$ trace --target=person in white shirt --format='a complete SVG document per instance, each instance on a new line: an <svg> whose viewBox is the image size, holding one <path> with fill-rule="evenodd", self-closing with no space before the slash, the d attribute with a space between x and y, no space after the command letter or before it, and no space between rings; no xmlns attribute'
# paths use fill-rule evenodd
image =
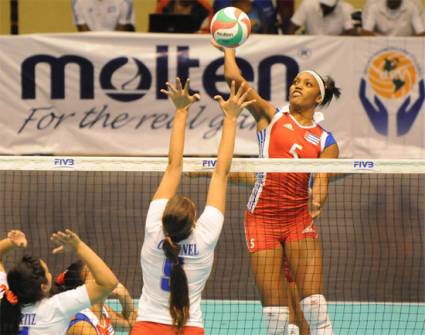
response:
<svg viewBox="0 0 425 335"><path fill-rule="evenodd" d="M401 0L387 0L383 1L378 1L368 5L366 9L362 24L363 26L362 35L369 36L379 35L390 36L425 36L425 27L422 15L422 13L413 1Z"/></svg>
<svg viewBox="0 0 425 335"><path fill-rule="evenodd" d="M291 19L287 34L295 34L303 26L306 35L355 35L356 33L351 15L355 9L349 4L341 0L303 0L303 1Z"/></svg>
<svg viewBox="0 0 425 335"><path fill-rule="evenodd" d="M135 31L134 25L135 23L133 7L133 0L72 0L73 19L78 31Z"/></svg>
<svg viewBox="0 0 425 335"><path fill-rule="evenodd" d="M27 242L25 234L18 230L14 230L8 233L7 238L0 241L0 291L4 293L0 297L0 335L65 335L70 321L74 314L106 298L118 284L116 277L99 256L82 241L76 234L69 230L53 234L51 239L59 245L52 251L56 254L65 251L71 251L83 261L93 274L94 280L73 290L49 297L52 284L52 276L45 262L41 259L30 256L25 256L6 274L2 259L5 254L16 247L26 248Z"/></svg>
<svg viewBox="0 0 425 335"><path fill-rule="evenodd" d="M233 82L229 99L225 101L221 96L215 96L224 114L222 135L218 151L216 167L212 174L208 192L206 206L200 217L196 220L196 209L194 204L189 198L175 194L181 180L186 123L190 106L199 99L199 95L189 95L189 78L183 88L178 77L175 86L167 82L168 90L160 90L174 102L176 112L171 133L167 167L150 205L146 219L145 236L141 254L141 260L144 283L136 323L130 335L173 335L178 334L193 335L204 334L202 315L200 306L201 295L212 268L215 248L223 226L227 183L234 148L237 118L241 110L254 101L245 101L248 91L241 86L237 92Z"/></svg>
<svg viewBox="0 0 425 335"><path fill-rule="evenodd" d="M378 2L384 3L388 0L366 0L362 10L362 19L363 21L367 19L368 12L370 7ZM425 15L422 0L406 0L409 2L413 4L419 12L422 19L425 23Z"/></svg>

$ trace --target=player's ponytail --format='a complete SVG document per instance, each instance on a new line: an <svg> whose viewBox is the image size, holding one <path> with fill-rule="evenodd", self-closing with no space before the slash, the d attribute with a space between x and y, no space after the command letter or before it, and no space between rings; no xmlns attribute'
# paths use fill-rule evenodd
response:
<svg viewBox="0 0 425 335"><path fill-rule="evenodd" d="M70 265L67 269L56 277L55 281L54 292L55 294L63 292L74 289L82 285L84 285L85 281L82 273L85 265L80 259Z"/></svg>
<svg viewBox="0 0 425 335"><path fill-rule="evenodd" d="M325 91L325 95L322 102L320 104L321 106L325 106L329 105L333 98L333 97L338 98L340 97L341 93L341 92L340 88L336 87L335 81L330 77L328 75L324 81Z"/></svg>
<svg viewBox="0 0 425 335"><path fill-rule="evenodd" d="M192 231L195 215L195 207L192 201L185 197L179 196L175 196L168 201L162 219L164 234L163 250L166 257L172 262L170 277L170 291L169 308L170 314L173 320L173 324L177 329L177 334L182 334L183 328L189 318L189 310L190 306L188 282L186 274L179 258L181 247L178 242L188 238Z"/></svg>
<svg viewBox="0 0 425 335"><path fill-rule="evenodd" d="M46 273L39 259L28 256L24 256L21 261L12 269L7 274L8 289L3 292L4 296L0 304L0 334L5 335L18 335L19 331L19 327L22 317L21 309L23 305L35 303L43 299L45 295L41 289L41 285L47 283Z"/></svg>

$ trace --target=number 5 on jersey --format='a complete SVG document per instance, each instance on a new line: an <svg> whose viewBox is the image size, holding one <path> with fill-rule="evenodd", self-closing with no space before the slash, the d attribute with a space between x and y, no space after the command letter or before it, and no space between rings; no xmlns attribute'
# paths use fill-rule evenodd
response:
<svg viewBox="0 0 425 335"><path fill-rule="evenodd" d="M166 259L164 263L163 271L164 277L161 278L161 289L167 292L170 292L170 280L173 263L171 260L167 259ZM184 263L184 259L180 257L179 258L179 263L182 267Z"/></svg>
<svg viewBox="0 0 425 335"><path fill-rule="evenodd" d="M304 148L300 145L296 143L294 143L290 149L289 152L294 158L299 158L299 156L297 150L300 151Z"/></svg>

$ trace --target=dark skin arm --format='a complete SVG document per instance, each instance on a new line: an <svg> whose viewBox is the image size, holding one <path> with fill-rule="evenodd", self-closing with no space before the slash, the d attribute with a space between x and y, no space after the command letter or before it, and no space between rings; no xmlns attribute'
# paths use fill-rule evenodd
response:
<svg viewBox="0 0 425 335"><path fill-rule="evenodd" d="M254 100L255 102L249 105L247 108L256 121L258 130L262 129L268 126L275 113L275 107L270 103L261 97L256 90L251 87L242 75L240 70L236 62L236 55L234 49L219 47L213 40L212 42L213 46L224 53L224 76L229 85L233 80L235 83L235 89L238 90L243 83L246 90L249 86L250 90L247 96L247 100Z"/></svg>

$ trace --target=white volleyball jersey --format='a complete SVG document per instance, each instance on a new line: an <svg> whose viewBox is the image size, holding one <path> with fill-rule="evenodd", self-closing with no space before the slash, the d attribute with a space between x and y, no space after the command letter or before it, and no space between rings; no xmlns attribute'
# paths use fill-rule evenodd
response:
<svg viewBox="0 0 425 335"><path fill-rule="evenodd" d="M144 242L141 253L141 260L144 284L139 304L137 321L147 321L172 325L172 319L169 312L169 280L172 264L166 258L162 248L164 236L161 221L168 199L159 199L151 202L147 215ZM187 239L180 242L181 250L179 257L188 279L190 306L190 314L187 326L203 327L202 315L200 305L202 292L212 269L214 257L214 250L223 226L224 216L217 208L207 205L202 214L199 218L192 233Z"/></svg>
<svg viewBox="0 0 425 335"><path fill-rule="evenodd" d="M35 304L32 304L22 308L23 317L21 323L19 335L66 335L69 323L74 315L80 311L91 306L90 301L85 284L77 288L54 296L50 298L46 298ZM0 272L0 284L7 284L6 279L6 274Z"/></svg>
<svg viewBox="0 0 425 335"><path fill-rule="evenodd" d="M114 31L118 23L122 25L129 24L134 24L133 0L73 0L72 5L74 21L75 25L82 25L86 24L90 29L92 31Z"/></svg>

